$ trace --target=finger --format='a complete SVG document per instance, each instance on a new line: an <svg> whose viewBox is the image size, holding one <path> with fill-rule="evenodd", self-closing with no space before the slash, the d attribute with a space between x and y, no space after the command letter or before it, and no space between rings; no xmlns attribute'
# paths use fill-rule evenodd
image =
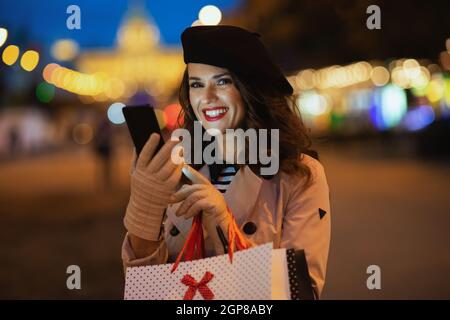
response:
<svg viewBox="0 0 450 320"><path fill-rule="evenodd" d="M177 167L177 165L173 163L170 159L167 159L166 162L160 169L156 174L161 180L166 180L172 173Z"/></svg>
<svg viewBox="0 0 450 320"><path fill-rule="evenodd" d="M177 217L184 215L186 212L194 203L207 196L209 194L204 190L200 190L193 192L191 195L186 198L180 206L175 214Z"/></svg>
<svg viewBox="0 0 450 320"><path fill-rule="evenodd" d="M203 185L190 185L184 184L178 191L172 195L170 199L170 203L176 203L186 199L186 198L194 192L203 189Z"/></svg>
<svg viewBox="0 0 450 320"><path fill-rule="evenodd" d="M184 174L188 179L192 181L192 183L197 184L209 185L211 184L208 179L201 174L196 170L190 166L186 164L185 163L182 170Z"/></svg>
<svg viewBox="0 0 450 320"><path fill-rule="evenodd" d="M159 134L153 133L148 140L144 146L137 160L137 162L136 166L141 168L145 167L149 163L153 156L157 148L160 138Z"/></svg>
<svg viewBox="0 0 450 320"><path fill-rule="evenodd" d="M180 141L176 141L168 140L163 146L159 152L154 156L149 165L149 170L151 170L151 172L157 172L165 163L167 159L171 160L171 156L172 150L176 145L180 143Z"/></svg>
<svg viewBox="0 0 450 320"><path fill-rule="evenodd" d="M179 217L179 216L183 216L188 209L198 200L199 200L201 195L197 194L195 192L193 193L185 199L179 207L175 215Z"/></svg>
<svg viewBox="0 0 450 320"><path fill-rule="evenodd" d="M169 184L170 185L178 186L179 181L180 182L182 174L182 171L181 171L183 164L179 164L166 180L165 183Z"/></svg>
<svg viewBox="0 0 450 320"><path fill-rule="evenodd" d="M188 219L202 212L203 209L208 205L208 201L207 198L203 198L203 199L196 201L187 211L183 216L186 219Z"/></svg>

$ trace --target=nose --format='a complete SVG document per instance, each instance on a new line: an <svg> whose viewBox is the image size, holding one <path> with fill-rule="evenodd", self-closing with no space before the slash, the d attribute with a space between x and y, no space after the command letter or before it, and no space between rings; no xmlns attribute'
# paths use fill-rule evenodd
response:
<svg viewBox="0 0 450 320"><path fill-rule="evenodd" d="M202 100L202 104L209 104L216 101L217 100L217 96L215 88L212 86L206 86L204 90Z"/></svg>

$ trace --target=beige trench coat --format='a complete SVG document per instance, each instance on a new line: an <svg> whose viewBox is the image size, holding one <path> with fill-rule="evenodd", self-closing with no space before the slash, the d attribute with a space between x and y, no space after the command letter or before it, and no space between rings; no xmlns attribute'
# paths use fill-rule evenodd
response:
<svg viewBox="0 0 450 320"><path fill-rule="evenodd" d="M246 166L238 171L224 195L226 202L234 215L237 223L242 228L248 222L253 222L256 226L253 234L243 234L256 245L273 242L274 248L285 248L304 249L312 284L316 298L320 298L325 280L330 238L330 213L329 190L324 170L319 161L307 155L303 155L302 161L310 167L312 174L312 184L305 190L300 179L280 172L272 179L268 180L258 177ZM168 206L167 217L164 223L164 235L165 239L157 250L150 256L136 260L128 239L128 233L125 237L122 249L122 258L125 267L158 264L174 262L185 241L192 223L192 218L187 220L174 216L179 204ZM205 234L205 249L207 257L217 254L208 240L209 235ZM205 176L209 178L209 169L206 165L199 171ZM174 225L179 231L178 235L173 229Z"/></svg>

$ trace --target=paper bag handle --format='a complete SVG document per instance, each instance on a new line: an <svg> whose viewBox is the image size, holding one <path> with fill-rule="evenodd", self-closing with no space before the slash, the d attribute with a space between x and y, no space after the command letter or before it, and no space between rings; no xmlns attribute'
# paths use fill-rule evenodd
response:
<svg viewBox="0 0 450 320"><path fill-rule="evenodd" d="M171 270L172 274L176 270L183 257L185 261L190 261L194 259L200 259L204 257L204 242L202 222L202 212L193 218L192 226L185 242ZM234 250L235 246L237 251L247 249L251 247L250 242L246 239L237 225L234 216L228 206L227 211L230 217L230 221L228 229L228 254L230 259L230 263L232 263Z"/></svg>

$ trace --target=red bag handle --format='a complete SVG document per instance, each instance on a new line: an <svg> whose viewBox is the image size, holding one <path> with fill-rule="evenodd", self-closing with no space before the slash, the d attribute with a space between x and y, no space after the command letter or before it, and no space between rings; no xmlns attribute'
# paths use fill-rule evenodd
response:
<svg viewBox="0 0 450 320"><path fill-rule="evenodd" d="M194 259L200 259L204 257L204 242L202 222L202 212L193 218L192 226L185 242L171 270L172 274L176 270L183 257L185 261L190 261ZM249 241L244 237L235 220L234 216L229 208L227 206L227 211L230 216L230 221L228 231L228 253L230 260L232 264L234 249L235 246L237 251L247 249L252 246Z"/></svg>

